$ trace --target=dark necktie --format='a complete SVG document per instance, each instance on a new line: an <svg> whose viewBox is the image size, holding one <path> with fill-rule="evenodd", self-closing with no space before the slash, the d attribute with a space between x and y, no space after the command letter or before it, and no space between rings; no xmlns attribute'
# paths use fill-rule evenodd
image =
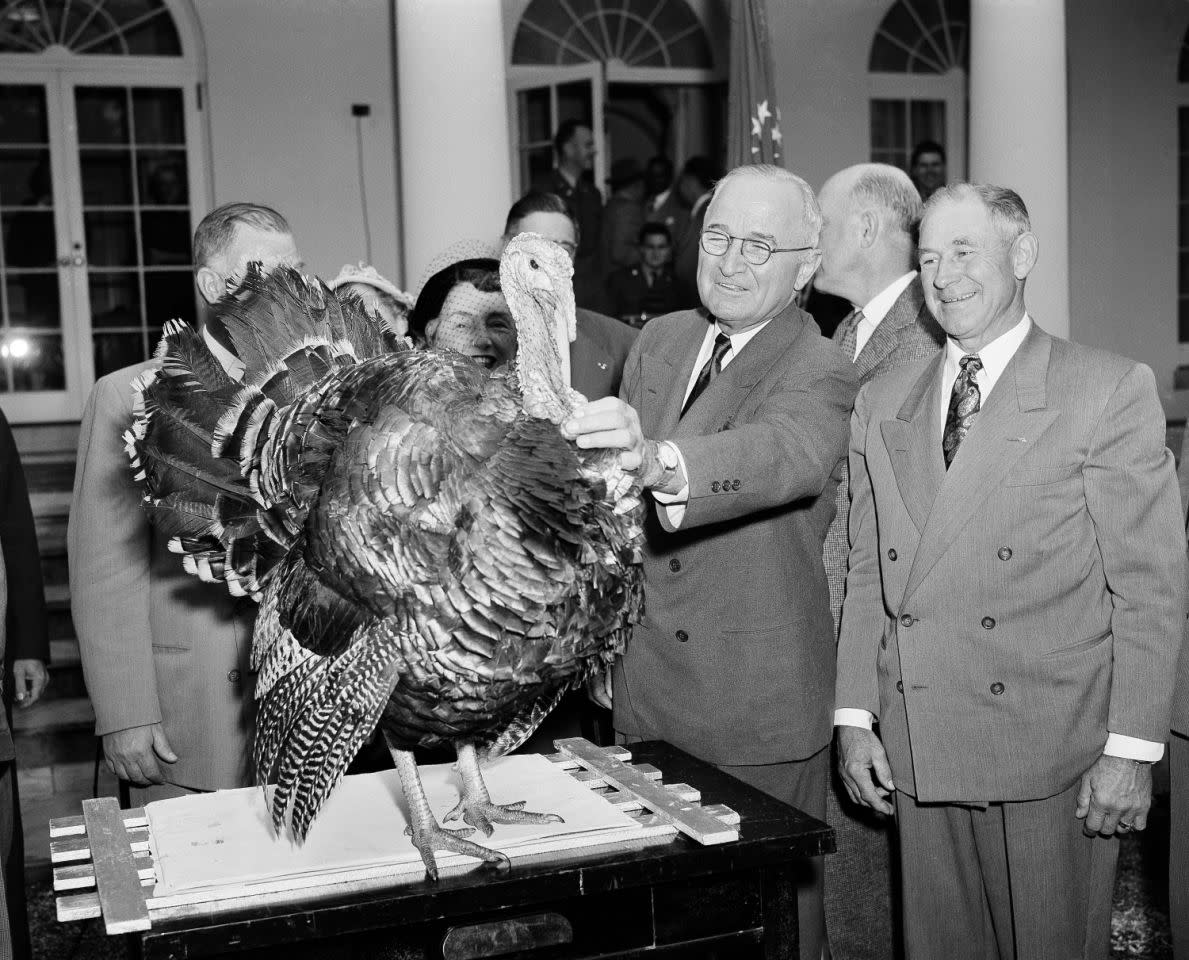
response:
<svg viewBox="0 0 1189 960"><path fill-rule="evenodd" d="M835 332L833 338L839 345L847 360L852 362L856 360L857 333L858 327L864 316L862 309L855 309L842 320Z"/></svg>
<svg viewBox="0 0 1189 960"><path fill-rule="evenodd" d="M718 375L721 371L723 357L731 347L730 338L719 330L714 341L713 352L700 371L692 389L682 408L681 417L685 414L706 388Z"/></svg>
<svg viewBox="0 0 1189 960"><path fill-rule="evenodd" d="M960 371L953 386L943 437L943 455L946 468L949 468L960 445L967 435L980 408L981 402L981 394L975 375L983 366L981 359L976 354L963 356L959 361Z"/></svg>

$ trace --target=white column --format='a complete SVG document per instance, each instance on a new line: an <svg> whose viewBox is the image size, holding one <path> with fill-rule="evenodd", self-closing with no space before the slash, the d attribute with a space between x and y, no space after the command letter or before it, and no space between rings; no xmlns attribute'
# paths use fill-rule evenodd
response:
<svg viewBox="0 0 1189 960"><path fill-rule="evenodd" d="M502 14L500 0L396 0L397 84L401 207L398 213L403 241L404 267L403 288L413 290L429 261L448 244L463 238L495 239L502 231L505 216L512 201Z"/></svg>
<svg viewBox="0 0 1189 960"><path fill-rule="evenodd" d="M1039 260L1026 285L1029 314L1049 333L1070 337L1068 210L1068 159L1065 0L971 0L970 112L970 179L1016 189L1027 206L1040 246Z"/></svg>

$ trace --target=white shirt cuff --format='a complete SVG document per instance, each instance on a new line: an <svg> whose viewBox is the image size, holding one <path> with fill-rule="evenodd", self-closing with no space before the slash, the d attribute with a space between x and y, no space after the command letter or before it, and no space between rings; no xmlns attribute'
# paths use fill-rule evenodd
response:
<svg viewBox="0 0 1189 960"><path fill-rule="evenodd" d="M668 528L674 530L678 528L683 520L686 507L689 497L689 475L683 453L678 445L670 441L671 446L676 451L682 473L686 480L685 485L675 493L665 493L657 491L652 491L653 497L658 506L658 511L662 513L667 521Z"/></svg>
<svg viewBox="0 0 1189 960"><path fill-rule="evenodd" d="M853 726L871 730L873 726L874 719L873 714L866 710L853 708L839 708L834 711L834 726Z"/></svg>
<svg viewBox="0 0 1189 960"><path fill-rule="evenodd" d="M1103 750L1104 755L1112 756L1145 762L1154 762L1160 760L1164 753L1164 743L1154 742L1119 734L1108 732L1108 737Z"/></svg>

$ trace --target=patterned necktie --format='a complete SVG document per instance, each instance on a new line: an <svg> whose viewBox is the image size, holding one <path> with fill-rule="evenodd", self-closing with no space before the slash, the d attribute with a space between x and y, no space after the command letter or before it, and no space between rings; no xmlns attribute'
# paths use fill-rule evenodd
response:
<svg viewBox="0 0 1189 960"><path fill-rule="evenodd" d="M862 309L856 309L842 319L832 338L839 344L841 350L848 360L852 362L856 360L857 334L858 327L864 316Z"/></svg>
<svg viewBox="0 0 1189 960"><path fill-rule="evenodd" d="M967 435L980 408L981 396L975 374L983 368L982 360L975 354L963 356L959 361L960 371L954 382L943 437L943 453L945 465L948 470L961 443Z"/></svg>
<svg viewBox="0 0 1189 960"><path fill-rule="evenodd" d="M714 342L713 352L700 371L692 389L682 408L681 417L685 414L706 388L718 375L721 371L723 357L731 347L731 342L728 336L719 331L716 336Z"/></svg>

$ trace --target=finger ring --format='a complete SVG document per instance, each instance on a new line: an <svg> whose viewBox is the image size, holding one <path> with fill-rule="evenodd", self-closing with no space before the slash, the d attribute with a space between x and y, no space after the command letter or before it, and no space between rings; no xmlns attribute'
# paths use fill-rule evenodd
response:
<svg viewBox="0 0 1189 960"><path fill-rule="evenodd" d="M1133 829L1133 824L1130 822L1120 821L1117 827L1121 830L1129 831Z"/></svg>

